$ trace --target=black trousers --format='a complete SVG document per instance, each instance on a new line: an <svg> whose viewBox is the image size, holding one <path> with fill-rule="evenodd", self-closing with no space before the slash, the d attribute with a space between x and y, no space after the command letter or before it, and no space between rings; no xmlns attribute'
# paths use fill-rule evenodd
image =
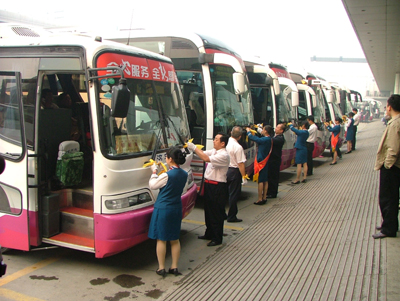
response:
<svg viewBox="0 0 400 301"><path fill-rule="evenodd" d="M273 160L269 160L268 163L268 186L267 195L271 196L276 197L278 193L279 178L280 170L281 160L276 160L278 161Z"/></svg>
<svg viewBox="0 0 400 301"><path fill-rule="evenodd" d="M240 172L239 168L237 168L229 167L227 174L227 181L229 192L229 209L227 217L227 221L231 221L236 219L237 217L238 210L237 206L237 202L240 196L241 192L241 188L242 176Z"/></svg>
<svg viewBox="0 0 400 301"><path fill-rule="evenodd" d="M386 235L395 237L398 230L399 224L398 220L399 206L399 199L400 177L400 168L393 166L389 170L382 166L380 170L379 202L380 209L383 221L381 226L382 226L381 232Z"/></svg>
<svg viewBox="0 0 400 301"><path fill-rule="evenodd" d="M225 214L225 205L228 199L228 187L226 183L219 182L218 184L211 184L204 182L204 207L206 228L205 235L209 239L218 243L222 243L223 235L223 229Z"/></svg>
<svg viewBox="0 0 400 301"><path fill-rule="evenodd" d="M357 126L354 126L354 138L352 142L352 150L355 150L356 140Z"/></svg>
<svg viewBox="0 0 400 301"><path fill-rule="evenodd" d="M307 142L306 144L307 146L307 160L308 170L307 175L312 175L313 173L313 159L314 143Z"/></svg>

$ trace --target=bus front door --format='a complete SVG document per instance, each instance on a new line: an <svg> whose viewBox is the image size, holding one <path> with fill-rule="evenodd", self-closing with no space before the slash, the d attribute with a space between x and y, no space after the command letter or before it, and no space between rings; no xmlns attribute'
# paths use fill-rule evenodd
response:
<svg viewBox="0 0 400 301"><path fill-rule="evenodd" d="M29 238L29 220L27 170L27 155L24 120L21 83L21 74L18 72L12 72L0 71L0 156L4 159L5 165L3 171L0 175L0 245L3 247L22 250L29 250L30 243Z"/></svg>

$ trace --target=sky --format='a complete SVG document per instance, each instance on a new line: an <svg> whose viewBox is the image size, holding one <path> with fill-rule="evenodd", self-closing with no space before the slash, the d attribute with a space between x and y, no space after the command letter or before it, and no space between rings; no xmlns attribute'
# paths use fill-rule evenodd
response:
<svg viewBox="0 0 400 301"><path fill-rule="evenodd" d="M161 28L182 29L199 33L217 38L230 46L245 59L257 58L266 63L273 62L282 64L297 72L307 71L318 74L330 81L342 81L353 90L364 89L363 79L371 81L373 77L367 64L354 64L332 63L326 64L310 62L310 56L331 57L364 58L364 54L344 8L341 0L252 0L238 1L204 0L195 2L179 0L144 0L93 1L71 0L67 2L43 0L21 3L16 1L8 1L2 4L1 9L28 15L33 18L37 18L47 22L53 22L59 25L74 25L100 36L104 33L127 28L144 28L148 29Z"/></svg>

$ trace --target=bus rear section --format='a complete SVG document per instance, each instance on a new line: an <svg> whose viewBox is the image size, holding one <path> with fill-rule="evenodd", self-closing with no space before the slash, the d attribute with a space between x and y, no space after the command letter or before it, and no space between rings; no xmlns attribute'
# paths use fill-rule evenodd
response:
<svg viewBox="0 0 400 301"><path fill-rule="evenodd" d="M147 239L147 232L157 193L148 187L151 169L143 166L150 158L165 162L165 154L169 147L182 144L190 138L185 110L171 60L118 44L113 45L78 37L62 38L41 41L41 46L9 46L0 48L0 118L0 154L6 161L5 171L0 176L0 244L4 247L25 250L40 246L43 242L94 253L96 257L101 258L121 252ZM183 217L187 216L194 206L197 193L190 166L192 155L188 154L187 163L181 167L188 171L189 176L182 197ZM119 102L115 98L121 86L121 78L125 79L128 94L119 93Z"/></svg>

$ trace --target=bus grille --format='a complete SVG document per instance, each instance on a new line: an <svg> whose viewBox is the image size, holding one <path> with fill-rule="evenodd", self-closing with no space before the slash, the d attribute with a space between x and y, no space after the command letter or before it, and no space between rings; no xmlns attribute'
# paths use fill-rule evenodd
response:
<svg viewBox="0 0 400 301"><path fill-rule="evenodd" d="M41 36L32 30L32 29L24 27L12 27L12 29L16 34L20 36L31 37L39 37Z"/></svg>

